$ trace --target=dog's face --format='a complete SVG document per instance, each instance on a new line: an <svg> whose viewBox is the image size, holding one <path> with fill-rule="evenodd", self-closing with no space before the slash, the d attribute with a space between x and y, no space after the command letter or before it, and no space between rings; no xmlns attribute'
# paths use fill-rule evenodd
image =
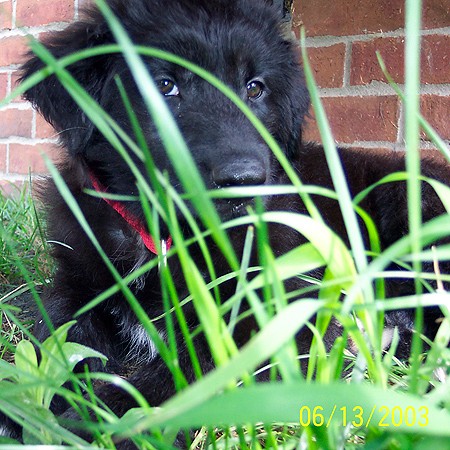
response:
<svg viewBox="0 0 450 450"><path fill-rule="evenodd" d="M300 137L301 123L308 107L308 96L304 86L296 46L283 36L279 24L279 12L262 0L204 0L200 1L178 0L138 0L127 6L118 1L109 1L110 6L135 43L168 51L184 58L211 72L239 95L260 119L288 155L295 153ZM211 189L229 186L270 184L274 182L274 170L277 166L269 148L241 111L215 88L198 76L175 64L157 58L144 58L145 63L173 115L207 187ZM28 92L28 97L60 133L61 138L71 157L81 158L86 165L111 192L125 194L136 193L135 180L125 163L54 78L50 78ZM70 72L89 93L119 124L129 136L134 136L129 117L122 102L115 78L119 77L125 88L146 139L154 161L159 169L167 172L174 187L180 184L130 71L121 55L105 55L100 57L83 60L68 68ZM99 12L92 12L85 22L76 23L53 37L47 45L57 58L80 49L115 42ZM245 212L244 202L217 201L218 210L224 219ZM24 66L25 76L43 66L35 57ZM143 163L134 157L136 165L145 173Z"/></svg>

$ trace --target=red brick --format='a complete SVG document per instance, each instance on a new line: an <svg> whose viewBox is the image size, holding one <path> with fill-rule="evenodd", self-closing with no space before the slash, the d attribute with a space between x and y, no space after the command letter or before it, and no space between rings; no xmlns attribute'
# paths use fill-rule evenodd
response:
<svg viewBox="0 0 450 450"><path fill-rule="evenodd" d="M427 29L446 27L450 26L450 10L448 0L423 0L423 6L422 23L424 28Z"/></svg>
<svg viewBox="0 0 450 450"><path fill-rule="evenodd" d="M378 62L375 51L379 51L388 71L396 82L402 83L404 76L404 38L379 38L365 42L354 42L352 46L351 69L350 81L352 85L360 85L369 83L374 80L382 81L386 81Z"/></svg>
<svg viewBox="0 0 450 450"><path fill-rule="evenodd" d="M74 2L66 0L19 0L17 6L16 26L34 26L45 25L54 22L68 22L74 19Z"/></svg>
<svg viewBox="0 0 450 450"><path fill-rule="evenodd" d="M6 66L19 64L24 61L24 56L27 51L26 39L23 37L9 37L0 39L0 66Z"/></svg>
<svg viewBox="0 0 450 450"><path fill-rule="evenodd" d="M1 100L7 95L8 91L8 74L6 73L0 73L0 100Z"/></svg>
<svg viewBox="0 0 450 450"><path fill-rule="evenodd" d="M449 121L450 103L450 97L434 95L423 95L421 98L421 111L423 115L443 139L450 140L450 125Z"/></svg>
<svg viewBox="0 0 450 450"><path fill-rule="evenodd" d="M10 144L9 165L9 172L19 174L27 174L30 172L35 173L48 173L45 163L42 157L42 153L47 154L50 158L54 158L58 152L55 145L45 143L47 144L26 145L28 144Z"/></svg>
<svg viewBox="0 0 450 450"><path fill-rule="evenodd" d="M303 22L308 36L321 36L325 35L340 36L392 31L404 27L404 0L362 0L358 2L354 0L344 0L337 2L333 0L317 0L313 1L295 0L294 27Z"/></svg>
<svg viewBox="0 0 450 450"><path fill-rule="evenodd" d="M398 99L394 96L369 96L365 97L359 96L357 97L333 97L323 98L322 100L331 128L334 138L341 143L353 143L363 141L386 141L395 142L397 138L398 116ZM308 120L304 132L304 139L314 141L320 140L318 130L312 113L312 118Z"/></svg>
<svg viewBox="0 0 450 450"><path fill-rule="evenodd" d="M352 48L351 73L351 84L356 85L367 84L374 80L382 81L386 81L376 58L376 51L379 51L386 66L388 71L397 83L404 83L404 38L378 38L367 42L354 42ZM422 40L421 71L422 82L428 84L442 84L450 82L450 58L448 50L450 47L450 35L431 35L425 36Z"/></svg>
<svg viewBox="0 0 450 450"><path fill-rule="evenodd" d="M56 132L52 126L39 114L36 114L36 135L35 137L40 139L45 138L49 138L56 137Z"/></svg>
<svg viewBox="0 0 450 450"><path fill-rule="evenodd" d="M10 136L31 137L32 127L32 119L33 113L31 109L24 110L13 108L0 110L0 138L9 138Z"/></svg>
<svg viewBox="0 0 450 450"><path fill-rule="evenodd" d="M6 167L7 149L7 145L5 144L0 144L0 171L2 172L6 172Z"/></svg>
<svg viewBox="0 0 450 450"><path fill-rule="evenodd" d="M421 74L422 82L428 84L439 84L450 83L450 34L445 35L432 35L424 37L422 41L421 70Z"/></svg>
<svg viewBox="0 0 450 450"><path fill-rule="evenodd" d="M0 1L0 30L11 29L12 27L12 0L9 0L5 1Z"/></svg>
<svg viewBox="0 0 450 450"><path fill-rule="evenodd" d="M320 87L342 87L343 85L345 50L345 44L337 44L326 47L319 47L315 48L311 47L307 49L309 60L313 70L316 83Z"/></svg>

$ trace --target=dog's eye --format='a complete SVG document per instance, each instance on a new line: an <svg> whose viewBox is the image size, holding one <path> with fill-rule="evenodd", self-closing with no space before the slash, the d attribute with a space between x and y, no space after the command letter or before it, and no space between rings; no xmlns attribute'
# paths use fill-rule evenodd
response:
<svg viewBox="0 0 450 450"><path fill-rule="evenodd" d="M264 86L262 82L255 80L250 82L247 85L247 95L249 99L258 99L263 94L264 90Z"/></svg>
<svg viewBox="0 0 450 450"><path fill-rule="evenodd" d="M172 80L168 79L162 79L157 82L157 85L160 92L165 96L175 96L179 95L179 90L177 86Z"/></svg>

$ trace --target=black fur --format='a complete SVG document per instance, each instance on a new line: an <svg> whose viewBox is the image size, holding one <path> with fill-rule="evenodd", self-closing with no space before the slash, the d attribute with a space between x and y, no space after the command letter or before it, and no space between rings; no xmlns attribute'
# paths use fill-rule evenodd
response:
<svg viewBox="0 0 450 450"><path fill-rule="evenodd" d="M309 104L296 44L281 34L279 13L266 2L254 0L137 0L131 3L110 0L109 4L135 43L164 49L190 60L213 73L233 89L255 112L285 152L304 183L333 187L322 148L301 142L301 129ZM289 180L265 143L240 111L206 82L182 68L160 60L147 58L146 63L155 80L173 80L181 94L168 96L166 100L190 149L207 187L213 189L231 185L256 184L264 185L289 184ZM61 166L62 174L104 249L122 275L154 257L144 246L139 235L105 202L84 192L91 187L89 170L113 193L137 194L134 177L125 163L88 119L53 75L27 92L26 96L59 133L66 155ZM45 305L55 327L71 320L76 312L96 295L112 285L114 280L55 187L49 182L45 191L49 216L49 238L69 246L55 246L54 253L58 266L53 286L46 294ZM158 355L149 355L149 345L129 346L140 324L119 294L80 317L68 338L90 346L109 356L108 370L121 372L126 354L139 368L128 378L154 406L174 395L172 376ZM114 78L118 74L128 93L157 167L167 172L175 187L180 190L179 182L123 58L117 54L83 60L69 67L70 72L95 100L132 136L132 129L120 99ZM396 184L377 188L362 205L376 221L385 248L407 232L405 186ZM341 149L340 154L353 195L389 173L405 168L401 152L374 152ZM101 14L93 9L86 18L51 36L45 44L57 59L79 49L115 42ZM143 286L132 285L133 291L150 318L160 315L163 309L158 274L157 269L146 275ZM300 244L303 238L291 230L280 226L268 225L272 248L276 257ZM122 415L135 404L125 393L105 385L98 393L117 414ZM317 197L316 202L326 221L346 240L342 217L335 201ZM423 172L446 183L450 180L448 164L433 151L423 158ZM305 208L298 195L265 197L263 206L270 211L282 210L304 212ZM413 322L410 312L401 312L387 317L389 324L399 326L406 354ZM249 201L217 200L216 207L223 220L243 214ZM443 206L429 188L424 185L423 213L426 221L444 212ZM213 369L213 362L206 342L198 336L195 346L204 372ZM174 257L168 260L180 298L187 294L179 261ZM235 338L238 345L243 345L257 326L251 318L236 328ZM180 365L190 383L195 377L180 335ZM211 241L211 248L218 276L231 270ZM264 91L259 98L248 98L246 87L253 79L263 84ZM236 229L229 233L238 255L242 249L245 230ZM31 57L23 68L23 77L28 76L43 66L38 58ZM427 333L435 334L438 311L427 311ZM311 335L306 330L298 336L299 351L308 352ZM198 323L193 306L185 307L186 320L193 328ZM35 335L42 341L49 333L41 320L36 326ZM202 252L194 247L191 255L205 274ZM389 287L393 295L411 289L410 284L401 283ZM144 221L139 202L127 204L130 211ZM298 279L287 282L286 288L292 290L302 286ZM225 285L220 293L225 300L233 290L233 286ZM140 170L145 173L142 162L133 157ZM330 342L339 330L330 330ZM92 369L103 369L93 361ZM179 217L187 235L190 231Z"/></svg>

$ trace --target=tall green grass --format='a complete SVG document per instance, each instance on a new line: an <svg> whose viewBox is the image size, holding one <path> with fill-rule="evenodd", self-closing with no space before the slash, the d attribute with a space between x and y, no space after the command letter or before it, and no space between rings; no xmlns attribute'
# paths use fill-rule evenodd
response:
<svg viewBox="0 0 450 450"><path fill-rule="evenodd" d="M447 448L450 441L449 350L450 331L447 293L423 290L422 286L438 275L421 273L420 261L434 257L422 249L432 241L450 235L448 215L421 225L418 154L418 93L420 3L407 0L408 67L406 87L408 132L407 173L388 176L383 182L407 179L411 229L410 234L380 254L377 231L357 205L369 191L351 199L306 56L305 72L336 192L303 185L272 137L242 101L216 78L189 62L156 49L135 47L103 1L98 2L119 44L81 52L57 62L39 43L32 43L32 48L48 66L25 82L18 93L54 73L90 119L128 163L137 180L140 198L153 235L158 236L158 215L168 224L175 246L168 254L167 266L162 256L149 262L123 280L112 265L56 168L48 161L49 169L60 191L116 279L116 285L91 300L78 315L121 291L155 344L173 376L179 393L155 409L131 386L118 376L90 373L72 374L73 358L90 355L89 350L67 345L65 328L56 331L53 340L39 345L44 359L38 364L33 347L20 343L16 356L16 367L0 360L0 410L23 425L25 444L69 445L78 447L90 444L59 425L48 409L49 400L57 392L77 408L85 426L94 431L98 444L110 448L122 439L131 438L139 448L169 448L179 430L200 429L192 448L289 448L328 449L353 448ZM266 188L234 188L211 193L206 190L190 154L166 106L142 63L141 56L161 57L178 63L210 82L240 107L264 138L289 175L293 186ZM177 194L154 164L124 91L121 98L134 126L134 136L126 136L117 124L102 110L72 77L65 67L79 59L114 52L123 52L185 191ZM409 362L398 362L393 354L399 337L394 335L391 351L382 351L382 318L385 311L415 307L419 310L417 325L421 327L420 308L426 305L441 305L445 318L425 360L422 354L422 336L416 335ZM222 224L211 201L218 196L258 196L285 192L298 193L308 207L309 215L254 210L247 216ZM162 288L166 312L162 317L148 317L129 287L129 283L160 263ZM91 386L94 379L117 383L136 397L139 407L118 418L96 399ZM409 276L417 281L418 295L384 301L382 280L389 275L384 271L394 259L412 265ZM314 193L338 199L350 240L349 249L323 222L309 195ZM278 258L272 254L267 238L265 223L282 223L303 234L308 242ZM198 380L189 386L178 365L174 333L175 320L180 324ZM247 314L254 314L260 330L244 347L238 349L232 338L232 329ZM192 340L199 332L206 336L217 369L205 375L201 374ZM230 273L217 279L204 237L211 235L230 263ZM173 286L170 271L170 257L176 252L180 260L190 295L180 299ZM295 293L285 293L283 281L293 276L308 277L307 273L323 267L324 280L310 279L310 287ZM236 225L248 226L244 256L235 255L226 232ZM304 326L310 327L315 337L308 355L297 355L293 337ZM189 253L191 243L199 241L209 268L211 282L206 282ZM342 323L342 335L327 353L322 338L332 318ZM190 331L181 307L191 301L199 318L199 328ZM175 209L183 211L195 237L186 242L178 225ZM237 279L237 290L230 299L219 299L218 285L230 279ZM365 250L356 215L360 213L371 232L371 254ZM255 245L263 257L261 267L249 267L248 254ZM273 376L270 383L256 384L253 375L256 370L270 370ZM431 181L449 211L449 188ZM145 163L147 174L140 173L127 152L132 151ZM190 202L197 208L202 224L196 224L185 203ZM168 338L163 341L155 328L163 320ZM345 349L349 337L359 350L356 356ZM308 358L307 375L300 374L299 359ZM86 407L94 409L99 423L91 424ZM447 246L436 252L442 260L450 259ZM240 314L239 306L243 302L250 304L250 311ZM62 383L70 379L75 389L67 390ZM6 315L14 318L14 312L0 305ZM440 279L450 281L448 274L440 274ZM446 149L435 139L444 154Z"/></svg>
<svg viewBox="0 0 450 450"><path fill-rule="evenodd" d="M37 283L43 283L49 277L51 270L48 259L48 247L45 240L44 231L43 216L36 209L36 204L32 199L30 183L22 186L17 186L12 184L8 192L0 190L0 278L2 285L0 294L5 294L8 288L20 285L24 280L24 273L32 274Z"/></svg>
<svg viewBox="0 0 450 450"><path fill-rule="evenodd" d="M11 185L8 190L0 191L0 329L0 357L9 358L14 346L24 335L22 330L31 326L33 319L31 300L33 295L37 296L37 291L42 291L42 286L48 283L53 271L53 265L49 255L49 249L44 236L45 219L42 214L37 211L35 202L32 198L30 183L26 183L22 186ZM5 311L14 311L20 315L20 320L5 313Z"/></svg>

